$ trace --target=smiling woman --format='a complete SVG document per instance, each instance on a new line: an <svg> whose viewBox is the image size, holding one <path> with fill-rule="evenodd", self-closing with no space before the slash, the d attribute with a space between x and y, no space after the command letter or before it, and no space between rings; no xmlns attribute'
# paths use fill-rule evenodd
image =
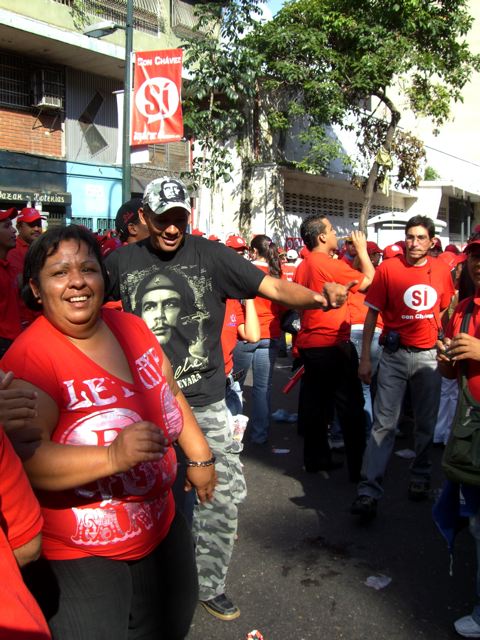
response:
<svg viewBox="0 0 480 640"><path fill-rule="evenodd" d="M41 430L41 436L24 460L25 469L39 497L45 524L43 535L43 560L30 568L30 586L42 608L55 638L73 640L88 637L126 638L132 625L144 637L163 637L166 628L176 638L186 637L197 599L197 581L191 536L181 516L176 513L171 489L176 473L176 458L173 443L177 440L190 461L186 488L194 486L200 502L211 499L215 482L214 457L173 377L171 367L158 342L142 320L132 315L102 308L107 277L95 238L86 230L75 226L49 230L34 243L26 256L23 297L30 307L43 309L43 313L14 343L1 363L17 377L12 386L36 392L39 410L33 424ZM27 440L17 429L16 442ZM96 618L91 611L103 612Z"/></svg>

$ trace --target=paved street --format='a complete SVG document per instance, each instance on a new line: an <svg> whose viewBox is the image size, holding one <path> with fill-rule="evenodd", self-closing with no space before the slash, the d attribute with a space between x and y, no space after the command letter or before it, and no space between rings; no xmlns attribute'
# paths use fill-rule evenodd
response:
<svg viewBox="0 0 480 640"><path fill-rule="evenodd" d="M406 500L409 461L394 455L385 484L386 496L379 508L377 519L369 525L361 525L348 511L356 489L348 482L345 468L332 473L329 479L302 472L302 441L296 434L296 425L272 422L271 442L269 447L246 446L243 456L249 495L241 509L238 539L229 575L227 592L242 611L240 618L230 622L218 621L199 606L188 640L243 640L250 630L259 629L266 640L387 640L410 640L419 638L438 640L458 638L452 627L453 620L470 611L474 592L474 548L468 532L462 532L457 540L453 578L449 576L449 559L446 547L431 519L431 503L413 503ZM296 412L297 389L286 397L278 391L289 375L288 359L278 359L275 374L275 392L272 404L273 411L280 408ZM377 591L363 584L368 577L381 575L391 578L389 586ZM433 492L441 486L440 449L434 449L435 472L433 480ZM397 440L395 450L410 447L409 438ZM272 447L291 450L285 454L273 454Z"/></svg>

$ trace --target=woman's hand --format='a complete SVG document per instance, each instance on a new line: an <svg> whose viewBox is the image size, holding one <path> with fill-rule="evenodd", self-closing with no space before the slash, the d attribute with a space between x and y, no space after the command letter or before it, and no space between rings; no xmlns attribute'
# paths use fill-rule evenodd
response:
<svg viewBox="0 0 480 640"><path fill-rule="evenodd" d="M437 354L437 362L447 364L452 364L449 350L451 346L451 340L446 337L442 340L437 340L436 344Z"/></svg>
<svg viewBox="0 0 480 640"><path fill-rule="evenodd" d="M111 468L110 474L125 472L129 470L141 462L151 462L159 460L164 456L170 445L169 441L161 430L153 423L146 421L141 421L126 427L119 433L117 437L108 447L108 457Z"/></svg>
<svg viewBox="0 0 480 640"><path fill-rule="evenodd" d="M185 491L189 491L193 488L195 489L199 500L202 503L212 500L217 479L217 475L215 471L215 466L212 465L207 467L187 467L185 484L184 487Z"/></svg>
<svg viewBox="0 0 480 640"><path fill-rule="evenodd" d="M468 359L480 361L480 340L466 333L459 333L453 338L452 338L448 347L448 356L452 361L456 361Z"/></svg>

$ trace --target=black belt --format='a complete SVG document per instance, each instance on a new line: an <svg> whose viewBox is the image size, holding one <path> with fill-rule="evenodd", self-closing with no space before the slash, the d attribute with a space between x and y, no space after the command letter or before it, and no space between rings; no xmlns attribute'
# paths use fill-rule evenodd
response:
<svg viewBox="0 0 480 640"><path fill-rule="evenodd" d="M421 348L413 346L411 346L401 345L403 344L399 345L399 348L409 352L415 353L420 352L427 351L431 350L435 348L435 345L431 347L427 348Z"/></svg>

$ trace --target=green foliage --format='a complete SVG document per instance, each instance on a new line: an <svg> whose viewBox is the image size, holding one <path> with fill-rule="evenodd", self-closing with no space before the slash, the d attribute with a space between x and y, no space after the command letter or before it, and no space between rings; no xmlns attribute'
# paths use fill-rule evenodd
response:
<svg viewBox="0 0 480 640"><path fill-rule="evenodd" d="M203 152L203 160L196 163L189 177L196 183L214 188L219 180L230 179L232 168L223 147L233 136L247 136L257 90L260 56L251 51L246 45L245 34L254 28L258 7L258 0L233 0L222 7L217 3L197 4L195 9L198 20L195 30L195 35L184 44L184 65L191 78L188 82L184 103L184 121L198 142Z"/></svg>
<svg viewBox="0 0 480 640"><path fill-rule="evenodd" d="M440 174L436 171L433 167L427 166L424 173L424 178L422 178L426 181L433 181L437 180L441 178Z"/></svg>
<svg viewBox="0 0 480 640"><path fill-rule="evenodd" d="M282 145L287 132L300 123L307 124L298 141L305 147L305 158L295 166L309 172L325 173L331 160L340 156L339 145L324 134L327 126L338 125L356 132L364 165L362 172L373 180L381 180L385 170L374 161L381 146L395 157L396 185L413 189L418 183L424 152L421 142L404 132L396 132L400 113L393 101L392 86L416 115L430 117L433 127L439 127L448 119L452 102L461 100L462 89L474 70L480 70L480 57L471 53L465 39L472 23L466 0L290 0L270 22L262 24L255 20L258 9L257 0L231 0L227 5L197 5L200 31L186 45L185 65L191 75L185 107L185 119L214 168L221 145L234 135L251 141L242 148L265 151L267 145L253 138L259 133L255 126L261 116L268 127L271 158L284 161ZM218 156L221 165L211 180L211 184L230 175L227 158ZM365 119L365 103L372 99L377 113ZM208 164L200 163L203 172Z"/></svg>

